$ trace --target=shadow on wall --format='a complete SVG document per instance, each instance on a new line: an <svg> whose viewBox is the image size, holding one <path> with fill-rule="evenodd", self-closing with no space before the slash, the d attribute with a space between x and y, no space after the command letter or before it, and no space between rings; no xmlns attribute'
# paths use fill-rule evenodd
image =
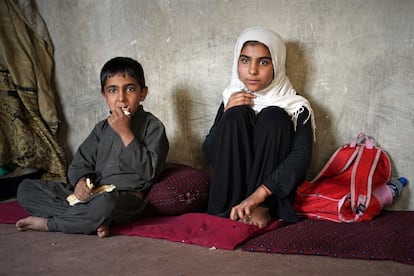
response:
<svg viewBox="0 0 414 276"><path fill-rule="evenodd" d="M331 126L331 122L328 116L326 116L327 112L323 109L322 105L312 99L312 94L318 91L309 91L308 84L309 80L312 79L313 69L309 56L306 55L305 50L305 46L297 42L290 41L286 43L287 52L286 63L286 73L296 91L309 100L315 115L315 119L317 127L316 136L316 143L314 144L311 164L308 170L307 179L311 180L322 168L336 148L336 145L334 132Z"/></svg>
<svg viewBox="0 0 414 276"><path fill-rule="evenodd" d="M52 76L52 81L51 85L54 92L55 91L57 115L60 121L56 135L58 141L62 147L69 165L73 158L73 154L67 143L69 135L68 132L68 124L65 116L63 112L63 107L61 103L61 99L59 91L57 89L55 78L56 74L55 73L55 67L54 65Z"/></svg>
<svg viewBox="0 0 414 276"><path fill-rule="evenodd" d="M170 150L169 159L173 162L181 163L199 168L207 169L208 165L204 159L201 148L202 142L197 134L198 125L201 123L196 120L201 116L196 115L200 112L195 102L191 100L190 95L191 95L190 91L194 91L194 89L189 87L181 86L175 88L172 92L174 101L173 103L175 110L174 114L177 118L176 128L174 130L175 137L170 142Z"/></svg>
<svg viewBox="0 0 414 276"><path fill-rule="evenodd" d="M331 122L326 110L324 110L322 104L312 100L312 94L318 91L309 91L308 82L312 77L313 71L311 62L304 49L304 46L297 42L287 42L286 73L297 92L307 98L310 102L315 114L315 118L317 126L316 137L316 143L314 144L312 160L308 172L307 179L313 178L322 168L337 147L333 128L331 126ZM174 106L175 110L174 115L177 116L174 140L170 140L170 156L171 162L178 162L197 167L206 168L210 168L204 159L201 148L202 142L197 134L198 127L202 122L197 121L200 112L199 107L195 102L191 100L191 92L193 89L184 85L175 88L173 91ZM215 116L215 114L210 114L207 116Z"/></svg>

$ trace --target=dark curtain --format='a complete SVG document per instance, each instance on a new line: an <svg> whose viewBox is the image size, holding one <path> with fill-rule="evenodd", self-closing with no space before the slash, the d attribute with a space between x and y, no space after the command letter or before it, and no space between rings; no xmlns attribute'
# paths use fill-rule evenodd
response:
<svg viewBox="0 0 414 276"><path fill-rule="evenodd" d="M42 179L66 182L66 160L63 149L57 140L56 133L59 121L56 109L56 98L51 83L53 65L53 47L43 20L33 7L31 1L0 0L0 170L0 176L5 177L20 175L35 171L44 171Z"/></svg>

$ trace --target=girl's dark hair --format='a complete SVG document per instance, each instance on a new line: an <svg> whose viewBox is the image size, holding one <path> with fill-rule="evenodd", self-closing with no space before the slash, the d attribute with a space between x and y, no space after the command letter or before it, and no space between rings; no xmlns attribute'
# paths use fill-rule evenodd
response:
<svg viewBox="0 0 414 276"><path fill-rule="evenodd" d="M103 92L105 84L108 78L112 77L120 72L123 76L128 75L136 79L138 83L141 87L141 89L145 87L145 81L144 72L142 67L140 63L133 59L128 57L116 57L106 62L102 69L100 74L101 88L101 92Z"/></svg>
<svg viewBox="0 0 414 276"><path fill-rule="evenodd" d="M248 45L255 46L260 44L266 46L267 48L267 46L260 42L255 40L251 40L244 42L242 49L246 46Z"/></svg>

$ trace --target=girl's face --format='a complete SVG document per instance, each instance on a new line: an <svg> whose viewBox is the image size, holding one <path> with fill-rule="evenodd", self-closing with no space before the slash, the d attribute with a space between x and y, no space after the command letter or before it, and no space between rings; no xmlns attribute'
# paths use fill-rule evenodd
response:
<svg viewBox="0 0 414 276"><path fill-rule="evenodd" d="M239 57L238 64L238 70L239 78L249 90L254 92L266 88L272 82L273 78L273 66L270 53L268 49L264 44L260 43L247 43L242 49Z"/></svg>
<svg viewBox="0 0 414 276"><path fill-rule="evenodd" d="M146 96L148 91L147 87L141 88L139 84L136 79L128 75L124 75L119 73L107 79L104 88L103 95L109 108L113 113L115 109L125 109L132 114L136 112L139 106L140 102L144 100Z"/></svg>

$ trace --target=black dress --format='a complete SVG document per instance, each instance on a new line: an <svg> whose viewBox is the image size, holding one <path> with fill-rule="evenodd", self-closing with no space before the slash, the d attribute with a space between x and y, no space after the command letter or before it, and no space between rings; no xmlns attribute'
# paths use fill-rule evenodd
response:
<svg viewBox="0 0 414 276"><path fill-rule="evenodd" d="M263 184L273 193L262 203L269 208L270 215L275 218L279 218L289 222L297 222L298 218L292 206L296 189L303 181L311 159L313 139L313 134L309 112L306 108L299 114L295 131L291 117L284 109L275 106L267 107L257 114L248 106L235 106L224 112L224 106L222 102L213 125L203 144L203 153L212 168L211 184L208 205L208 214L224 217L229 217L231 208L238 204Z"/></svg>

